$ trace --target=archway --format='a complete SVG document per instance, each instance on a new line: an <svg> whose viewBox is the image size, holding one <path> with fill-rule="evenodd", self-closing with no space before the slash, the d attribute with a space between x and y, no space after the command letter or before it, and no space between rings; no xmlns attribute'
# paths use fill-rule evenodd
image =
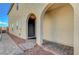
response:
<svg viewBox="0 0 79 59"><path fill-rule="evenodd" d="M43 16L42 18L43 32L42 30L43 33L43 37L42 35L43 39L43 46L55 51L56 53L61 54L73 54L74 50L73 52L74 42L74 12L73 8L70 4L66 3L57 3L53 4L49 4L49 6L47 6L46 10L45 8L45 13L41 15Z"/></svg>
<svg viewBox="0 0 79 59"><path fill-rule="evenodd" d="M28 38L31 39L35 39L36 38L35 31L36 33L35 28L35 24L36 16L34 14L30 14L29 16L28 23Z"/></svg>

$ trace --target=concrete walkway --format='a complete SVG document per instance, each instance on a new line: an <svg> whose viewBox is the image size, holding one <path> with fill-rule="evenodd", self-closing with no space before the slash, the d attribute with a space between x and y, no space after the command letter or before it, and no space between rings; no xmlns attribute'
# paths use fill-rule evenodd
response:
<svg viewBox="0 0 79 59"><path fill-rule="evenodd" d="M11 55L22 54L23 52L15 43L6 33L3 33L2 36L2 40L0 42L0 55ZM0 33L0 35L1 35L1 34Z"/></svg>

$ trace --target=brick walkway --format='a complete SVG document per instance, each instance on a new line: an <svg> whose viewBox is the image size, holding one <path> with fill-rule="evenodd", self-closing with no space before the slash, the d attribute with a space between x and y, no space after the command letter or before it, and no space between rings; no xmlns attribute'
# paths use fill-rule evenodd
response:
<svg viewBox="0 0 79 59"><path fill-rule="evenodd" d="M26 54L31 55L55 55L51 53L47 51L46 51L39 46L37 44L35 47L31 49L25 50L25 54L28 55Z"/></svg>
<svg viewBox="0 0 79 59"><path fill-rule="evenodd" d="M35 45L35 40L34 39L30 39L26 41L24 41L21 39L17 38L10 34L9 34L13 41L16 42L17 46L21 48L21 49L25 52L20 54L21 55L53 55L53 54L49 52L44 50L44 49L37 45Z"/></svg>
<svg viewBox="0 0 79 59"><path fill-rule="evenodd" d="M0 55L53 55L52 53L47 51L48 50L45 50L41 47L35 44L35 40L31 40L33 39L27 41L23 41L23 39L16 38L13 36L10 37L10 36L5 33L3 34L2 35L2 40L0 42ZM66 54L64 55L69 55L67 54L72 55L74 50L73 51L73 47L64 46L59 44L54 43L50 43L46 42L48 43L45 42L44 46L46 49L46 46L49 50L53 50L54 52L53 53L55 52L61 55Z"/></svg>

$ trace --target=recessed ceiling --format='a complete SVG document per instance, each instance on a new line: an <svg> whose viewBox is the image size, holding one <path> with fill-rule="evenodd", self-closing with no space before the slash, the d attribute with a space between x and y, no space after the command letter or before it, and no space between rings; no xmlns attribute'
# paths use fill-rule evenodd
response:
<svg viewBox="0 0 79 59"><path fill-rule="evenodd" d="M70 4L67 3L54 3L56 4L52 4L47 10L46 13L54 10L58 8L64 7L65 6Z"/></svg>

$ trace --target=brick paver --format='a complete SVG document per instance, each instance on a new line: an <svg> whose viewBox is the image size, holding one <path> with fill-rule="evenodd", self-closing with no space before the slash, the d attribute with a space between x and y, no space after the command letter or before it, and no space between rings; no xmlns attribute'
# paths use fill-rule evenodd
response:
<svg viewBox="0 0 79 59"><path fill-rule="evenodd" d="M23 39L15 38L14 36L11 35L9 36L9 35L7 35L6 33L2 34L2 40L0 41L0 53L2 55L2 54L5 55L6 54L6 55L9 55L12 54L12 55L53 55L54 54L48 51L45 50L41 47L39 45L35 45L35 41L31 39L31 40L24 41ZM49 45L48 43L44 44L44 46L48 47L48 48L51 48L50 50L53 50L53 51L61 54L74 54L72 53L73 52L73 49L72 48L70 49L70 47L68 47L66 48L66 46L62 46L63 45L55 44L55 43L50 43ZM65 47L62 49L62 47ZM11 37L10 36L11 36ZM60 48L61 48L61 49Z"/></svg>
<svg viewBox="0 0 79 59"><path fill-rule="evenodd" d="M53 54L49 52L44 50L44 49L37 45L35 47L35 43L36 44L34 39L30 39L25 41L24 43L23 40L18 38L13 38L16 36L10 35L13 41L15 41L17 45L23 50L24 50L24 53L21 55L25 54L23 55L53 55ZM19 41L21 43L17 43Z"/></svg>
<svg viewBox="0 0 79 59"><path fill-rule="evenodd" d="M34 55L55 55L53 53L46 51L42 48L40 46L36 45L34 48L26 50L25 53L25 54Z"/></svg>

